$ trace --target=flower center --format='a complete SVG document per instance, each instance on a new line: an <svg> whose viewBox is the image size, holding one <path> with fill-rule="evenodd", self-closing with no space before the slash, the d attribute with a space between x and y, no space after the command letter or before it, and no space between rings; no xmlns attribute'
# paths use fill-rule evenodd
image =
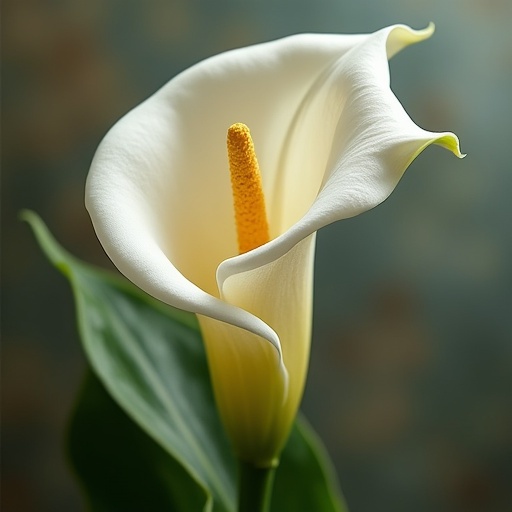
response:
<svg viewBox="0 0 512 512"><path fill-rule="evenodd" d="M227 138L227 147L232 189L239 250L240 254L250 251L268 242L270 238L261 177L253 143L248 126L241 123L235 123L228 129Z"/></svg>

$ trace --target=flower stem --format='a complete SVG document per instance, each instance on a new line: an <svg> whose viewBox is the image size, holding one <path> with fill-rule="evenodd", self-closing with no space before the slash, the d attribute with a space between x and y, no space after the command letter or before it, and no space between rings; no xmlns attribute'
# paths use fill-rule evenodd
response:
<svg viewBox="0 0 512 512"><path fill-rule="evenodd" d="M238 512L269 512L274 478L276 467L263 468L257 467L249 463L243 461L239 461L238 469L239 473L238 479L239 485L239 489Z"/></svg>

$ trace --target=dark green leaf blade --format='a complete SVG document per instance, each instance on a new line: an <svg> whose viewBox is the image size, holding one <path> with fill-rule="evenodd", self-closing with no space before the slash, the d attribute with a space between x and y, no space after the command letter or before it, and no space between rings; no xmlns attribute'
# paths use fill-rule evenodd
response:
<svg viewBox="0 0 512 512"><path fill-rule="evenodd" d="M186 472L179 463L132 421L110 396L96 376L88 371L74 409L68 430L67 442L68 454L73 468L88 498L90 509L96 512L121 512L202 510L208 498L207 494Z"/></svg>
<svg viewBox="0 0 512 512"><path fill-rule="evenodd" d="M304 418L299 416L296 421L286 446L283 452L276 476L271 506L272 512L291 510L295 512L348 512L348 509L342 497L336 481L334 470L323 446L310 426Z"/></svg>

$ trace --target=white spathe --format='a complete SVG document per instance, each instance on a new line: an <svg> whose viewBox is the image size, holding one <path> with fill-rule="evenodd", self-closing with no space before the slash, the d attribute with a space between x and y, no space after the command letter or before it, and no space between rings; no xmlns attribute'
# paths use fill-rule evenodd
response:
<svg viewBox="0 0 512 512"><path fill-rule="evenodd" d="M376 206L388 197L413 159L431 143L442 145L461 157L457 136L451 133L431 133L414 124L390 89L388 59L408 45L430 37L433 26L419 32L398 24L368 35L305 34L223 53L193 66L170 81L162 89L122 118L107 134L93 159L86 187L86 203L98 237L110 258L123 274L148 293L170 305L198 314L207 350L216 399L227 430L240 458L262 465L273 464L286 438L300 402L306 374L310 340L315 232L327 224L357 215ZM271 237L270 243L238 256L225 138L230 124L244 122L251 130L261 169Z"/></svg>

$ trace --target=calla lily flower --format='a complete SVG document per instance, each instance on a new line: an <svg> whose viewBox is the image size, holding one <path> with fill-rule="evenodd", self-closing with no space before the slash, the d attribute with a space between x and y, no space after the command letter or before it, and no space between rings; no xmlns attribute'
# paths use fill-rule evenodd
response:
<svg viewBox="0 0 512 512"><path fill-rule="evenodd" d="M450 132L434 133L421 129L412 121L390 89L388 59L407 46L430 37L433 27L418 31L399 25L364 35L305 34L227 52L208 59L181 73L122 119L109 131L96 152L87 181L85 201L98 237L111 260L126 277L149 294L170 305L197 314L204 339L218 408L238 458L264 468L276 463L299 406L307 372L311 330L315 231L333 222L352 217L373 208L388 197L411 162L430 144L439 144L461 157L457 137ZM240 255L226 147L226 131L237 121L249 126L259 164L268 225L268 241Z"/></svg>

